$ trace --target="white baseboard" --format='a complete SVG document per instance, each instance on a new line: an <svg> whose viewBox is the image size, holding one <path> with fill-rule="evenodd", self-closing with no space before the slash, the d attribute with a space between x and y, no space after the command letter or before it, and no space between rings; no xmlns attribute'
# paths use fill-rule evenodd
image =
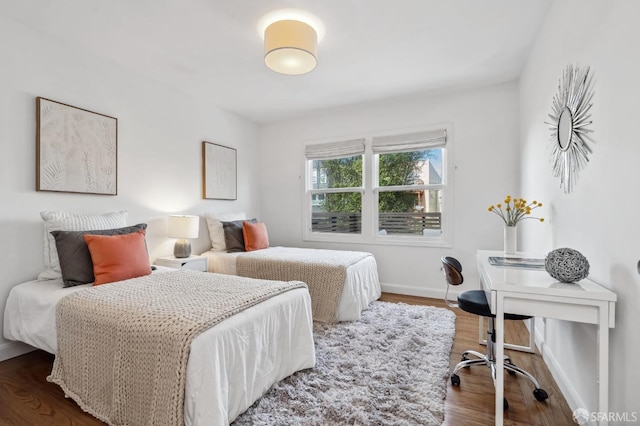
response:
<svg viewBox="0 0 640 426"><path fill-rule="evenodd" d="M579 408L584 408L586 405L575 388L566 375L553 351L545 343L544 338L540 332L540 328L536 328L535 339L536 345L542 356L544 361L571 410L574 411Z"/></svg>
<svg viewBox="0 0 640 426"><path fill-rule="evenodd" d="M36 348L26 344L19 342L7 342L9 343L0 344L0 362L25 354L32 351L36 350Z"/></svg>
<svg viewBox="0 0 640 426"><path fill-rule="evenodd" d="M439 299L443 300L445 295L446 289L420 288L405 285L389 283L381 283L381 287L383 292L406 295ZM460 292L454 291L450 291L449 294L450 299L455 300Z"/></svg>

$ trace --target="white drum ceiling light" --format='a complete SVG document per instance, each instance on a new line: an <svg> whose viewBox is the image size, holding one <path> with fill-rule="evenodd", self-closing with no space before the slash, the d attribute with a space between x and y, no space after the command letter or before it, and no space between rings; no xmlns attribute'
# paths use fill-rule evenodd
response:
<svg viewBox="0 0 640 426"><path fill-rule="evenodd" d="M264 38L265 64L272 70L278 73L290 75L298 75L307 73L313 70L317 64L317 45L324 34L324 27L318 18L307 12L295 9L283 9L269 13L262 18L258 26L260 33Z"/></svg>

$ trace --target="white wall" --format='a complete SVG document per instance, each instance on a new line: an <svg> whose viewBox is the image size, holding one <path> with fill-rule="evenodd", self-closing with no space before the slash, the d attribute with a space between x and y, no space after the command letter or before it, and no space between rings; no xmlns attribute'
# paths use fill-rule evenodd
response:
<svg viewBox="0 0 640 426"><path fill-rule="evenodd" d="M0 171L0 233L3 239L0 249L0 306L4 307L9 290L15 284L34 279L43 267L43 228L39 213L43 210L94 212L129 210L129 223L148 222L147 242L152 260L157 256L171 254L173 240L167 240L166 218L169 213L201 214L210 211L231 211L242 210L258 216L260 194L257 189L257 157L254 145L257 138L256 125L218 109L207 92L197 99L182 94L178 89L164 86L99 58L92 51L83 51L60 43L34 30L0 16ZM118 196L105 196L35 192L35 99L37 95L118 118ZM201 167L201 143L203 139L238 148L238 202L202 200ZM201 220L200 238L192 243L194 252L204 251L209 243L206 227ZM16 348L0 337L0 360L16 353Z"/></svg>
<svg viewBox="0 0 640 426"><path fill-rule="evenodd" d="M465 268L465 288L478 288L479 284L475 264L475 251L480 248L502 248L502 227L498 219L491 216L486 207L498 201L518 187L516 168L517 150L517 88L515 82L469 92L454 93L375 104L367 104L311 117L263 126L260 131L262 218L267 224L272 244L371 251L376 257L384 290L400 293L441 297L445 287L440 269L440 257L444 255L458 256ZM444 122L452 123L453 131L449 141L455 167L453 174L453 248L433 248L398 246L314 243L302 241L304 185L304 144L310 141L346 136L361 136L366 133L433 125Z"/></svg>
<svg viewBox="0 0 640 426"><path fill-rule="evenodd" d="M552 3L547 19L520 81L521 178L523 191L545 202L550 213L544 232L527 228L522 239L525 248L533 250L569 247L579 250L590 262L590 278L615 291L618 297L615 329L611 330L610 361L610 411L619 413L634 412L640 417L640 400L636 388L640 380L636 359L640 350L640 280L638 274L640 227L638 223L640 171L637 116L640 93L640 59L638 53L640 2L632 0L566 0ZM569 63L590 66L595 76L595 95L592 114L595 143L587 167L581 172L573 193L566 196L559 187L559 180L552 177L548 148L549 132L545 123L562 71ZM597 405L595 326L548 320L542 334L544 354L566 390L570 405L596 411Z"/></svg>

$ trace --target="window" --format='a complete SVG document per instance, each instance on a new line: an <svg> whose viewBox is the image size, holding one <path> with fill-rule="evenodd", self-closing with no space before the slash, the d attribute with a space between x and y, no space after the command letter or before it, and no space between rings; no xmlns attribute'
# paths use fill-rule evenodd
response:
<svg viewBox="0 0 640 426"><path fill-rule="evenodd" d="M310 214L310 231L314 233L327 233L360 234L362 230L361 222L362 214L363 170L364 139L357 140L308 146L306 150L307 166L311 172L306 174L313 176L311 185L307 185Z"/></svg>
<svg viewBox="0 0 640 426"><path fill-rule="evenodd" d="M346 241L369 243L391 243L415 245L446 245L448 219L442 215L451 209L447 205L448 200L447 129L368 137L357 140L308 145L306 149L307 177L306 182L307 206L305 218L305 240Z"/></svg>
<svg viewBox="0 0 640 426"><path fill-rule="evenodd" d="M442 130L423 132L372 138L372 147L375 177L373 188L377 196L377 232L382 235L439 237L442 232L441 220L442 212L442 197L444 189L443 174L445 170L443 161L446 138L446 132Z"/></svg>

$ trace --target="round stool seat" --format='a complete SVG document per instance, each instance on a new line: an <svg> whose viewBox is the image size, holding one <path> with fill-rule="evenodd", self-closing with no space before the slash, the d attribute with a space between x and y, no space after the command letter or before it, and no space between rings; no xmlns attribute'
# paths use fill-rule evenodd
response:
<svg viewBox="0 0 640 426"><path fill-rule="evenodd" d="M462 293L458 296L458 306L464 311L485 317L496 317L491 312L484 290L469 290ZM530 316L505 313L504 318L506 320L522 320L531 318Z"/></svg>

